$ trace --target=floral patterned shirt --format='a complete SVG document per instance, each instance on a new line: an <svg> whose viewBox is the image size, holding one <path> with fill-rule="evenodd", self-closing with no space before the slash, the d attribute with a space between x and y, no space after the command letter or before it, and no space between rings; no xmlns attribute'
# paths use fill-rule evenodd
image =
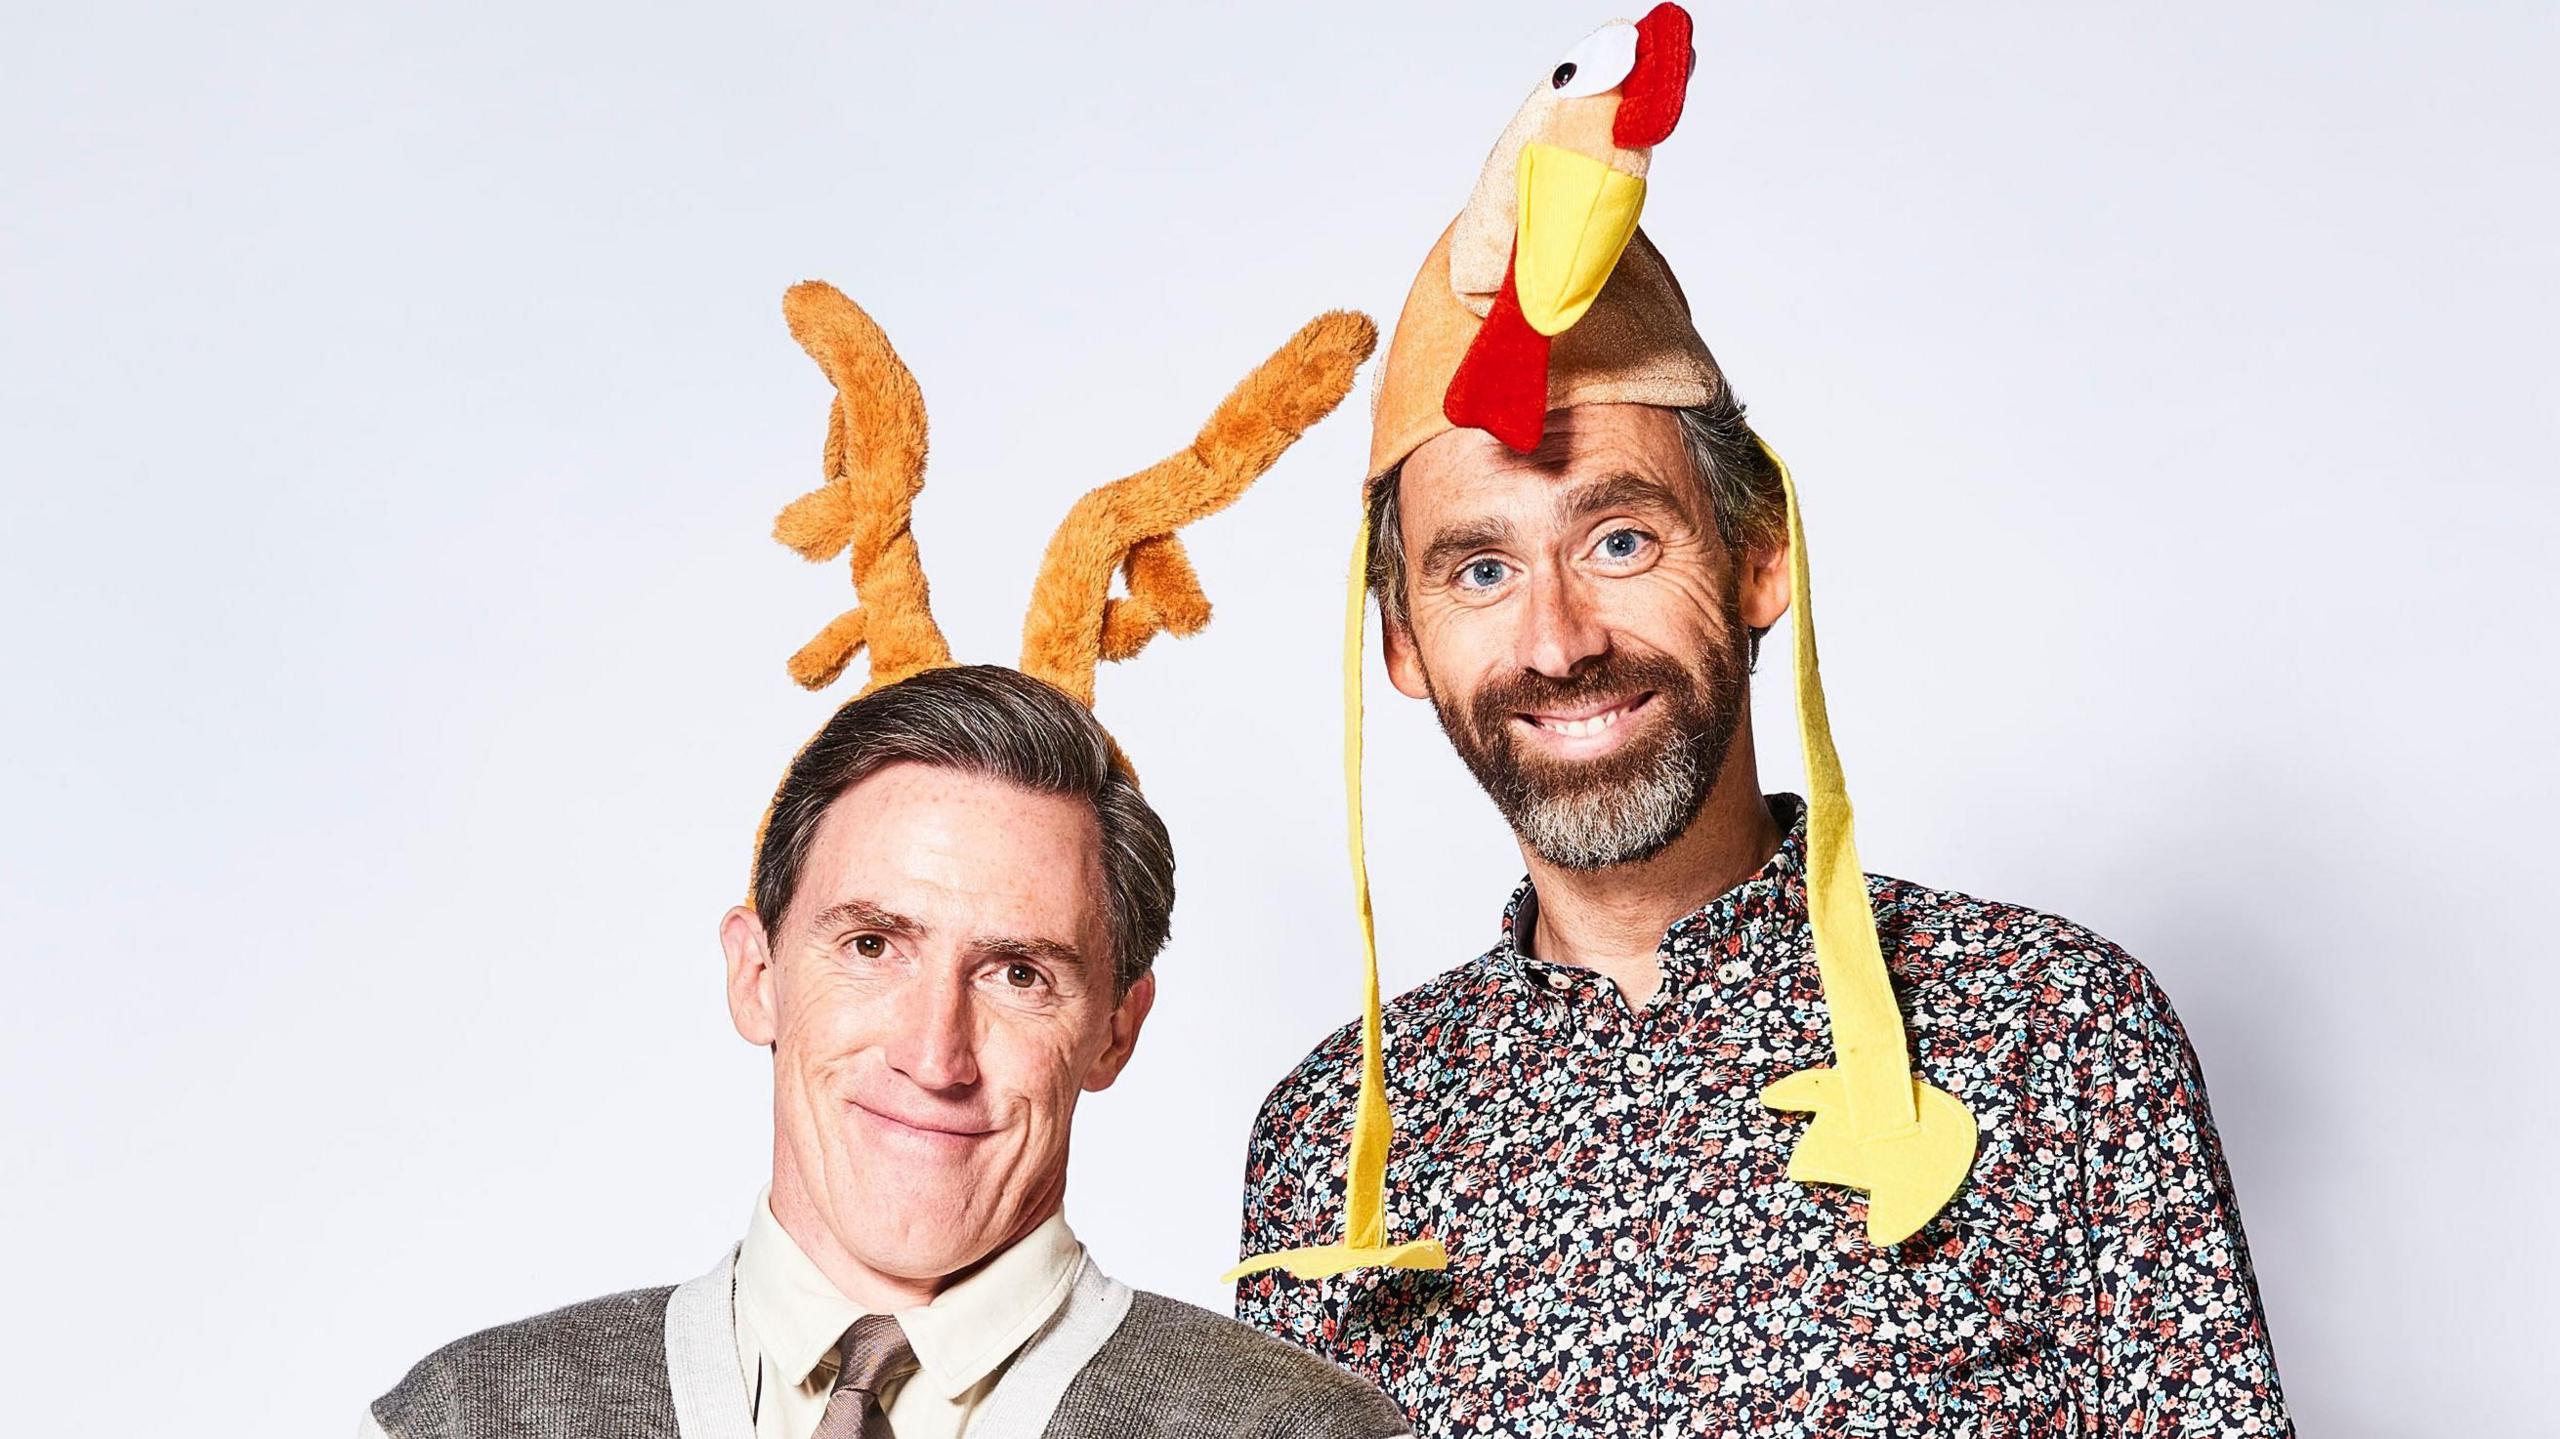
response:
<svg viewBox="0 0 2560 1439"><path fill-rule="evenodd" d="M1267 1271L1238 1286L1237 1316L1372 1378L1407 1412L1418 1436L1933 1435L2291 1435L2249 1257L2197 1063L2167 999L2138 961L2064 919L1872 875L1869 887L1920 1074L1963 1100L1981 1124L1979 1153L1957 1198L1908 1242L1880 1251L1864 1239L1862 1195L1786 1179L1787 1154L1806 1117L1763 1109L1757 1094L1778 1076L1831 1061L1803 895L1803 802L1772 798L1787 838L1763 871L1674 924L1660 942L1661 991L1635 1008L1601 975L1524 955L1513 936L1534 931L1534 891L1521 886L1493 950L1397 999L1387 1011L1389 1092L1399 1123L1387 1178L1391 1237L1437 1236L1452 1255L1445 1272L1365 1270L1314 1283ZM1272 1091L1248 1152L1242 1250L1251 1254L1339 1238L1343 1157L1357 1084L1357 1026L1335 1033Z"/></svg>

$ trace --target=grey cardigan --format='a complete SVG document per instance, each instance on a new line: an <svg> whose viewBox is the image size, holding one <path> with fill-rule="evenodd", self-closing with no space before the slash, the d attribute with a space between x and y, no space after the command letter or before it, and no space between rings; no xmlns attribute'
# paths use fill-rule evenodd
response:
<svg viewBox="0 0 2560 1439"><path fill-rule="evenodd" d="M1065 1304L1020 1350L967 1430L968 1439L1386 1439L1409 1432L1399 1411L1369 1383L1288 1343L1191 1305L1121 1286L1086 1259ZM734 1335L734 1250L709 1272L682 1285L609 1296L474 1334L434 1352L370 1407L361 1439L756 1439Z"/></svg>

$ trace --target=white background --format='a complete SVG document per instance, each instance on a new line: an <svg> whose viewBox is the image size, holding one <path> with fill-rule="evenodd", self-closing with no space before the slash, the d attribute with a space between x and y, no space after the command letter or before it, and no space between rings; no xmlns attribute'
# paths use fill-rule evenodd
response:
<svg viewBox="0 0 2560 1439"><path fill-rule="evenodd" d="M785 758L830 707L786 682L782 659L850 597L765 538L771 512L814 483L828 391L778 317L788 283L825 276L873 309L924 384L935 449L916 523L940 615L963 657L1008 661L1039 547L1076 495L1182 444L1226 387L1314 310L1352 304L1386 318L1519 97L1605 10L1568 5L1060 7L1074 19L968 8L257 5L18 7L0 35L0 917L0 1225L9 1251L0 1426L12 1433L333 1433L435 1343L557 1303L697 1273L741 1230L765 1162L764 1060L727 1027L713 923L743 887L750 830ZM2552 1282L2551 623L2556 22L2544 5L1699 6L1698 73L1647 212L1718 354L1807 489L1837 727L1876 869L2059 911L2124 943L2166 982L2206 1063L2291 1398L2308 1434L2545 1433ZM1138 1065L1082 1113L1069 1214L1123 1278L1216 1306L1255 1102L1355 1001L1336 765L1338 580L1366 438L1356 403L1188 541L1221 612L1211 631L1103 676L1100 710L1138 759L1182 853L1177 934ZM1420 707L1386 696L1372 724L1376 865L1390 987L1404 988L1486 946L1519 861ZM1797 784L1783 663L1758 686L1768 787Z"/></svg>

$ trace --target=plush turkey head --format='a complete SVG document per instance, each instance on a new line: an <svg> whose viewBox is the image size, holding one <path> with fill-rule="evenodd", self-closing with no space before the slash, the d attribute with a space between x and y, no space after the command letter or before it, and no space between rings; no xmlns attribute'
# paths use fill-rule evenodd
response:
<svg viewBox="0 0 2560 1439"><path fill-rule="evenodd" d="M1637 22L1612 22L1575 45L1546 75L1506 126L1450 236L1449 281L1460 303L1484 321L1446 390L1442 408L1451 424L1491 432L1516 450L1532 450L1542 436L1551 342L1583 317L1615 270L1640 219L1651 150L1677 126L1694 60L1689 15L1666 0Z"/></svg>

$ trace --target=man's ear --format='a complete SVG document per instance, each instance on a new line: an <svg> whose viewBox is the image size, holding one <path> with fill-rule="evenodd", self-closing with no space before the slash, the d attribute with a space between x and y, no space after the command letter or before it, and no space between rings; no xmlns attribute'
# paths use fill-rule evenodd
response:
<svg viewBox="0 0 2560 1439"><path fill-rule="evenodd" d="M1133 1051L1140 1031L1152 1007L1156 992L1155 977L1152 971L1139 979L1121 998L1110 1019L1111 1035L1109 1043L1086 1073L1081 1087L1088 1092L1098 1092L1111 1086L1125 1068Z"/></svg>
<svg viewBox="0 0 2560 1439"><path fill-rule="evenodd" d="M1381 635L1386 671L1393 686L1408 698L1425 699L1431 697L1428 680L1419 658L1413 633L1409 627L1385 615L1381 610Z"/></svg>
<svg viewBox="0 0 2560 1439"><path fill-rule="evenodd" d="M1792 556L1790 543L1782 538L1771 546L1739 552L1737 556L1741 569L1738 579L1738 606L1743 623L1750 630L1770 629L1786 612L1790 606Z"/></svg>
<svg viewBox="0 0 2560 1439"><path fill-rule="evenodd" d="M729 909L720 923L720 939L726 958L726 993L734 1027L743 1038L761 1047L774 1044L779 1026L774 966L762 924L753 911L743 905Z"/></svg>

